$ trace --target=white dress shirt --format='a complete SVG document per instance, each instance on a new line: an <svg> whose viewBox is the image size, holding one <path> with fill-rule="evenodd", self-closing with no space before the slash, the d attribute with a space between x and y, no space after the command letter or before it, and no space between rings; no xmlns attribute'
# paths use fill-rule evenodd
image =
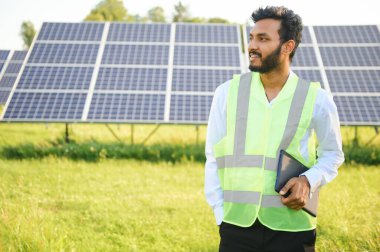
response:
<svg viewBox="0 0 380 252"><path fill-rule="evenodd" d="M316 97L312 120L308 129L305 135L301 141L301 153L306 159L308 156L308 138L314 129L318 140L317 155L318 156L316 164L303 174L308 178L312 193L318 188L331 181L337 176L338 168L344 161L344 155L342 151L342 144L339 120L336 106L331 95L322 89L319 89ZM210 111L207 132L205 152L206 156L205 171L205 195L208 203L213 209L217 225L221 224L223 217L223 193L220 184L217 172L217 164L214 156L213 149L214 144L218 143L226 134L226 121L227 97L230 81L227 81L218 87L215 92ZM276 98L267 103L268 107L272 105ZM289 77L295 74L292 71Z"/></svg>

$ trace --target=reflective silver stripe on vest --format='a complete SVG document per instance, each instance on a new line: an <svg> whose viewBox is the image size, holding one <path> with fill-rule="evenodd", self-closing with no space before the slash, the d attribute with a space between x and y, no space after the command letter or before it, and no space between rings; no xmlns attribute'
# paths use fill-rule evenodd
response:
<svg viewBox="0 0 380 252"><path fill-rule="evenodd" d="M281 201L281 196L277 195L263 195L261 203L261 207L265 208L272 207L286 207Z"/></svg>
<svg viewBox="0 0 380 252"><path fill-rule="evenodd" d="M236 156L228 155L222 157L216 158L218 168L222 168L229 167L227 168L246 167L262 167L263 163L263 156L261 155L248 155Z"/></svg>
<svg viewBox="0 0 380 252"><path fill-rule="evenodd" d="M299 79L291 104L287 122L286 124L285 131L278 149L277 154L279 154L280 150L283 149L285 150L290 144L296 133L301 117L303 109L306 100L307 94L310 86L307 80Z"/></svg>
<svg viewBox="0 0 380 252"><path fill-rule="evenodd" d="M227 190L223 191L224 198L224 202L238 203L247 204L257 204L257 206L260 202L260 197L261 193L260 192L250 191L232 191Z"/></svg>
<svg viewBox="0 0 380 252"><path fill-rule="evenodd" d="M237 104L236 119L235 128L234 151L234 156L240 156L245 154L245 146L247 126L247 122L249 106L250 94L251 85L252 73L246 73L241 75L239 84Z"/></svg>
<svg viewBox="0 0 380 252"><path fill-rule="evenodd" d="M296 133L299 124L307 94L310 86L308 82L299 78L291 104L285 130L275 158L271 158L260 155L245 155L245 148L247 125L250 91L251 85L252 73L246 73L241 76L239 84L235 128L234 150L234 154L216 158L217 164L219 169L228 168L251 167L262 167L264 157L265 159L265 170L276 171L280 149L285 149L289 146Z"/></svg>
<svg viewBox="0 0 380 252"><path fill-rule="evenodd" d="M224 192L223 190L224 198L224 202L234 203L247 204L254 204L258 205L260 202L260 197L261 193L260 192L252 191L237 191L225 190ZM281 196L277 195L263 195L262 198L261 203L261 207L287 207L281 203Z"/></svg>
<svg viewBox="0 0 380 252"><path fill-rule="evenodd" d="M277 169L278 159L276 158L265 157L265 169L267 170L276 171Z"/></svg>

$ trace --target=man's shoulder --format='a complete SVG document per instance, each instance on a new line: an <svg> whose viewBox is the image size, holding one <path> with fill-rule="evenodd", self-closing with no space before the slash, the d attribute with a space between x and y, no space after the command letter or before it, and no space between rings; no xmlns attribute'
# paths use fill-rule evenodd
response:
<svg viewBox="0 0 380 252"><path fill-rule="evenodd" d="M215 94L213 95L221 95L226 93L227 91L228 93L228 89L231 82L231 79L223 83L218 86L217 87L215 90Z"/></svg>
<svg viewBox="0 0 380 252"><path fill-rule="evenodd" d="M316 103L320 104L321 105L322 105L327 102L333 102L333 98L331 94L332 93L330 93L324 89L322 88L318 88L317 92Z"/></svg>

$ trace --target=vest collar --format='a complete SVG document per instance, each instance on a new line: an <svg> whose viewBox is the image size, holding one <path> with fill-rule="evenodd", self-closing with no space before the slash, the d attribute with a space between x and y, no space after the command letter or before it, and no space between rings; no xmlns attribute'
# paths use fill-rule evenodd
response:
<svg viewBox="0 0 380 252"><path fill-rule="evenodd" d="M289 98L294 94L297 84L298 80L298 76L293 72L291 71L289 75L288 79L283 87L276 97L270 102L268 100L266 96L265 90L261 81L259 73L255 72L253 73L252 84L251 82L252 87L253 97L258 100L262 103L268 106L272 106L283 100L285 100Z"/></svg>

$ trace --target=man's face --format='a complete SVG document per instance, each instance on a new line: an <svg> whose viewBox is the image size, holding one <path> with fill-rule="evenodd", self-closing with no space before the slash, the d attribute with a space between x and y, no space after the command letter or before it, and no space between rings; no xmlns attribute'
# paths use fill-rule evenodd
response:
<svg viewBox="0 0 380 252"><path fill-rule="evenodd" d="M280 63L282 59L281 56L281 50L282 46L280 42L280 37L278 32L281 26L281 22L279 20L269 19L264 19L255 23L255 24L250 33L250 38L248 50L249 52L249 58L250 64L249 69L256 72L265 73L269 72L276 68Z"/></svg>

